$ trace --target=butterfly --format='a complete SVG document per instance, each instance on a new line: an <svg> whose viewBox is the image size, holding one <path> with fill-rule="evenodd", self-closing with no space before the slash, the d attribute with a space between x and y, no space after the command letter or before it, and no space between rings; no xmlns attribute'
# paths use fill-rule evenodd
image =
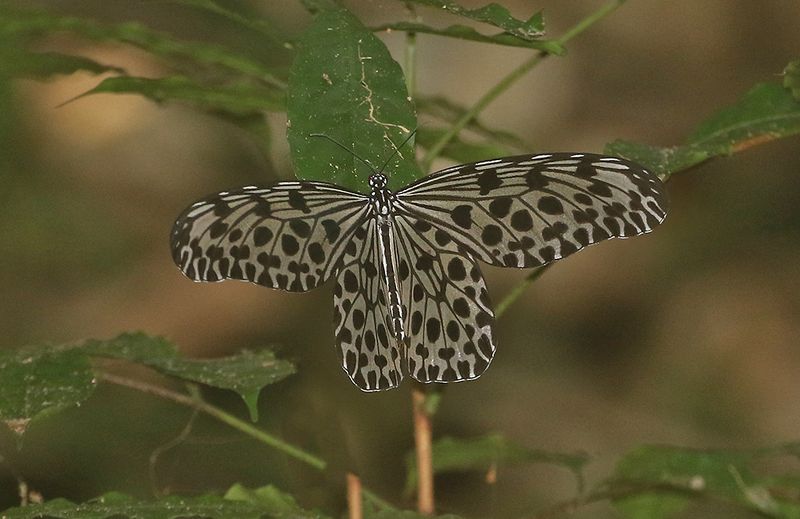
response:
<svg viewBox="0 0 800 519"><path fill-rule="evenodd" d="M513 156L454 166L428 175L395 192L387 189L387 176L375 170L369 178L370 194L355 192L333 184L313 181L286 181L267 187L249 186L204 198L188 207L175 223L171 236L172 258L185 275L195 281L241 280L292 292L306 292L335 277L334 298L335 343L343 370L363 392L397 388L405 372L422 383L464 381L478 378L489 366L497 349L492 331L494 316L479 262L502 267L528 268L542 266L598 242L615 237L624 238L647 233L664 220L669 204L663 184L653 172L621 158L584 153L550 153Z"/></svg>

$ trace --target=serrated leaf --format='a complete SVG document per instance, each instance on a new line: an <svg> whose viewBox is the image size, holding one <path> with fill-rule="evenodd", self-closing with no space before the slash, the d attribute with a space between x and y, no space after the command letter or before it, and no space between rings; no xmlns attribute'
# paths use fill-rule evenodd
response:
<svg viewBox="0 0 800 519"><path fill-rule="evenodd" d="M326 516L320 513L302 509L291 495L282 491L271 485L253 489L248 488L240 484L236 484L229 489L225 495L225 499L233 501L240 501L250 503L258 507L275 519L304 518L325 519Z"/></svg>
<svg viewBox="0 0 800 519"><path fill-rule="evenodd" d="M368 176L372 172L351 154L325 139L310 137L315 133L321 133L337 141L377 167L391 156L416 125L414 109L408 95L400 67L392 58L384 44L346 10L321 10L301 39L298 52L290 72L287 104L289 123L287 133L296 174L299 178L332 182L363 192L368 191ZM413 142L409 142L394 157L385 170L392 188L396 189L422 176L414 159Z"/></svg>
<svg viewBox="0 0 800 519"><path fill-rule="evenodd" d="M495 26L516 37L528 40L534 40L544 34L544 19L541 11L534 14L526 20L517 19L511 15L508 9L496 3L491 3L477 9L468 9L454 2L443 0L409 0L414 3L440 9L456 15Z"/></svg>
<svg viewBox="0 0 800 519"><path fill-rule="evenodd" d="M151 337L141 333L126 333L107 341L93 340L86 341L83 346L86 354L132 361L146 365L163 374L218 388L233 390L241 396L247 406L253 421L257 421L258 413L257 403L260 391L264 387L282 380L295 372L294 366L288 361L277 359L272 351L264 350L257 352L244 351L233 356L211 359L186 359L178 356L175 346L160 337Z"/></svg>
<svg viewBox="0 0 800 519"><path fill-rule="evenodd" d="M784 87L790 90L795 99L800 100L800 60L797 60L790 63L784 70Z"/></svg>
<svg viewBox="0 0 800 519"><path fill-rule="evenodd" d="M113 25L107 25L83 18L53 15L45 12L0 7L0 38L4 38L8 41L15 40L23 44L38 38L51 35L56 32L63 31L96 41L124 43L140 48L156 56L167 59L176 64L183 65L190 63L221 68L261 80L278 88L285 87L284 82L277 78L269 67L259 62L228 50L220 46L197 42L184 42L168 34L152 30L138 23L132 22Z"/></svg>
<svg viewBox="0 0 800 519"><path fill-rule="evenodd" d="M228 500L215 495L196 496L190 497L171 496L151 501L144 501L116 493L111 493L78 505L65 499L55 499L42 504L37 504L9 509L3 512L3 519L64 519L185 519L191 517L221 519L264 519L271 516L257 505L248 502Z"/></svg>
<svg viewBox="0 0 800 519"><path fill-rule="evenodd" d="M800 508L790 500L784 500L783 493L771 493L772 478L755 474L751 467L752 462L759 459L792 455L796 445L765 449L741 450L701 450L667 446L644 446L633 451L620 460L615 471L615 480L609 485L612 489L618 485L625 487L637 486L643 490L635 495L615 500L614 505L628 519L665 519L673 516L687 506L692 495L707 495L739 504L746 508L775 517L795 517Z"/></svg>
<svg viewBox="0 0 800 519"><path fill-rule="evenodd" d="M118 67L101 64L88 58L54 52L29 52L23 49L16 48L12 45L8 45L0 51L0 75L40 80L49 79L56 75L67 74L78 72L88 72L94 74L100 74L109 72L124 73L124 69Z"/></svg>
<svg viewBox="0 0 800 519"><path fill-rule="evenodd" d="M546 463L561 466L571 471L576 478L579 487L583 486L582 468L588 461L588 456L582 453L570 454L549 452L537 449L531 449L514 443L500 435L495 434L471 439L444 438L435 442L432 447L433 471L437 473L456 471L470 471L477 470L484 471L496 466L536 463ZM417 479L416 461L413 453L409 453L406 460L407 464L406 493L410 492L416 485Z"/></svg>
<svg viewBox="0 0 800 519"><path fill-rule="evenodd" d="M534 49L554 55L562 56L566 53L565 47L556 41L552 40L525 39L505 32L491 35L483 34L471 27L457 24L442 28L436 28L419 22L396 22L373 27L372 31L401 31L413 33L421 33L485 43L514 47Z"/></svg>
<svg viewBox="0 0 800 519"><path fill-rule="evenodd" d="M489 159L513 154L509 149L499 145L488 143L477 143L467 142L455 137L449 141L447 145L440 151L440 156L446 157L461 163L466 163ZM418 145L424 148L428 148L447 132L447 129L433 128L419 128L416 136Z"/></svg>
<svg viewBox="0 0 800 519"><path fill-rule="evenodd" d="M46 348L26 348L14 351L0 351L0 418L11 430L20 435L24 433L31 420L62 409L79 405L92 395L95 385L88 358L85 353L77 349Z"/></svg>
<svg viewBox="0 0 800 519"><path fill-rule="evenodd" d="M261 111L284 111L284 98L283 93L244 83L240 84L209 86L203 85L185 76L174 76L152 79L139 77L121 76L106 79L92 89L80 95L76 99L95 94L107 93L138 94L160 103L167 101L183 101L207 111L219 110L236 115L247 115Z"/></svg>
<svg viewBox="0 0 800 519"><path fill-rule="evenodd" d="M608 154L620 156L640 163L653 169L664 179L676 172L687 169L710 158L734 153L764 142L800 133L800 101L794 99L788 90L777 84L759 84L745 95L738 103L717 113L701 124L684 145L666 148L660 148L619 139L607 145L604 151Z"/></svg>

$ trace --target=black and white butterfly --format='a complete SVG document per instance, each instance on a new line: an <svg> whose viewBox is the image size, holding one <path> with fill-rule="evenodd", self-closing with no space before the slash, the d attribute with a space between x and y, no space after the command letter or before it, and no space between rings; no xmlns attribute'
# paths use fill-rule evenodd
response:
<svg viewBox="0 0 800 519"><path fill-rule="evenodd" d="M328 183L309 181L280 182L269 187L250 186L217 194L194 203L178 218L171 236L172 257L185 275L196 281L242 280L292 292L308 291L335 277L334 302L336 345L344 372L365 392L397 387L406 372L420 382L453 382L478 378L489 366L496 350L492 332L494 316L478 261L501 267L527 268L541 266L605 239L630 237L649 232L666 217L668 202L664 187L655 174L634 163L615 157L578 153L553 153L500 158L451 167L416 181L395 193L388 189L386 176L376 171L368 178L372 193L365 195Z"/></svg>

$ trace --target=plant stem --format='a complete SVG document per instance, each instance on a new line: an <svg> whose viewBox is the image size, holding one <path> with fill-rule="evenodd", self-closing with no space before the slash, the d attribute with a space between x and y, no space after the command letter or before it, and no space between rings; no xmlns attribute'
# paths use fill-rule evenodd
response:
<svg viewBox="0 0 800 519"><path fill-rule="evenodd" d="M412 388L412 400L414 424L415 445L418 479L417 493L418 509L419 513L425 515L433 515L435 509L432 452L432 418L426 407L426 393L425 388L416 386Z"/></svg>
<svg viewBox="0 0 800 519"><path fill-rule="evenodd" d="M456 121L442 137L430 147L422 162L423 172L429 172L432 163L439 155L446 145L471 121L493 101L503 93L518 80L540 63L544 59L551 54L541 51L524 62L504 77L488 91ZM625 0L611 0L599 9L576 24L555 41L562 45L566 43L608 15L625 2Z"/></svg>
<svg viewBox="0 0 800 519"><path fill-rule="evenodd" d="M257 428L247 422L236 417L219 408L205 402L200 396L198 391L191 395L182 394L162 387L108 373L101 373L97 376L105 381L133 389L169 400L195 409L209 415L243 433L256 439L265 444L277 449L294 458L320 471L324 471L327 466L326 461Z"/></svg>
<svg viewBox="0 0 800 519"><path fill-rule="evenodd" d="M543 273L549 269L552 264L550 264L540 267L533 271L518 284L512 288L510 292L495 306L495 317L500 318L505 312L524 292L528 287L540 277Z"/></svg>
<svg viewBox="0 0 800 519"><path fill-rule="evenodd" d="M348 514L348 519L363 519L362 492L360 478L354 474L348 472L346 476Z"/></svg>

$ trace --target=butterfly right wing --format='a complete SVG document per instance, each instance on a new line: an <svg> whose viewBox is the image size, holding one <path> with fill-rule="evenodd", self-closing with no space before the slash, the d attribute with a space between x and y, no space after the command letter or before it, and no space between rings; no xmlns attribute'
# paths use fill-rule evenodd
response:
<svg viewBox="0 0 800 519"><path fill-rule="evenodd" d="M174 261L187 277L195 281L221 281L225 279L242 280L273 288L297 292L313 289L332 276L354 231L369 214L368 197L325 182L281 182L269 188L248 187L208 197L190 206L176 221L171 236L171 248Z"/></svg>

